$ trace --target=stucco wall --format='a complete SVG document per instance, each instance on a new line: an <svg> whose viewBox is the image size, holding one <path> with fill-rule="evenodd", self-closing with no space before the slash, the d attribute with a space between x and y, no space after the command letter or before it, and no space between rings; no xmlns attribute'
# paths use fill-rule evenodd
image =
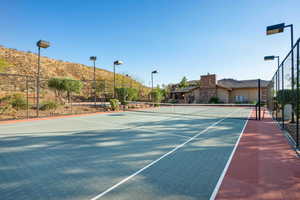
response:
<svg viewBox="0 0 300 200"><path fill-rule="evenodd" d="M226 103L230 102L229 101L229 91L227 89L221 88L217 88L217 96L221 102Z"/></svg>
<svg viewBox="0 0 300 200"><path fill-rule="evenodd" d="M258 101L258 89L256 88L243 88L239 89L233 89L230 93L229 98L229 102L231 103L235 103L236 101L236 96L241 96L245 97L245 101L249 102L250 103L256 101ZM266 88L263 88L261 91L261 99L262 101L266 101L266 92L267 92Z"/></svg>

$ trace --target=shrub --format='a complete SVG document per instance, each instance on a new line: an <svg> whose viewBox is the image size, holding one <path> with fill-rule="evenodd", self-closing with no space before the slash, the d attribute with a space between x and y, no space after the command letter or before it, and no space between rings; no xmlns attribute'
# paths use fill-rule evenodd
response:
<svg viewBox="0 0 300 200"><path fill-rule="evenodd" d="M115 90L119 101L120 101L122 105L124 105L126 101L128 92L127 89L128 88L116 88L116 90Z"/></svg>
<svg viewBox="0 0 300 200"><path fill-rule="evenodd" d="M138 100L138 90L134 88L128 88L128 100L130 101L134 101Z"/></svg>
<svg viewBox="0 0 300 200"><path fill-rule="evenodd" d="M289 104L293 104L294 100L295 102L296 91L293 92L291 89L286 89L282 90L279 90L277 94L277 97L276 97L279 104L284 105Z"/></svg>
<svg viewBox="0 0 300 200"><path fill-rule="evenodd" d="M44 102L43 102L40 108L40 110L44 110L42 111L49 110L56 110L59 106L60 105L53 101L46 101Z"/></svg>
<svg viewBox="0 0 300 200"><path fill-rule="evenodd" d="M17 110L19 110L26 109L27 105L27 103L23 95L18 93L10 95L8 95L0 99L1 104L7 104L11 105L11 107Z"/></svg>
<svg viewBox="0 0 300 200"><path fill-rule="evenodd" d="M167 103L171 103L174 104L179 102L175 99L170 99L167 101Z"/></svg>
<svg viewBox="0 0 300 200"><path fill-rule="evenodd" d="M7 68L9 65L5 60L0 58L0 72L5 72Z"/></svg>
<svg viewBox="0 0 300 200"><path fill-rule="evenodd" d="M211 103L215 104L220 103L220 101L218 97L211 97L209 101L209 103Z"/></svg>
<svg viewBox="0 0 300 200"><path fill-rule="evenodd" d="M120 103L118 99L110 99L110 104L113 111L119 110L119 107Z"/></svg>
<svg viewBox="0 0 300 200"><path fill-rule="evenodd" d="M17 112L17 110L13 108L12 107L10 104L4 104L6 105L1 105L0 108L0 114L4 114L15 115Z"/></svg>

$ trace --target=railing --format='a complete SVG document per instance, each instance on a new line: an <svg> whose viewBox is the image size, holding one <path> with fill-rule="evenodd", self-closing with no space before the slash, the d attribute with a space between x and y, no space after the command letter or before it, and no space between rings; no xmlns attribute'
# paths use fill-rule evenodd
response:
<svg viewBox="0 0 300 200"><path fill-rule="evenodd" d="M268 98L267 105L272 114L274 119L278 121L282 129L286 130L289 136L295 144L296 147L299 148L299 112L299 100L300 96L299 91L299 53L300 37L291 50L284 59L279 66L274 75L268 87Z"/></svg>

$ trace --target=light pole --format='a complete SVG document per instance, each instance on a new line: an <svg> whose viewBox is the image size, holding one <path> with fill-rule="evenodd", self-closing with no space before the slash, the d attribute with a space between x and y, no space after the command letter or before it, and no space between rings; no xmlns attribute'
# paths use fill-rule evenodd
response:
<svg viewBox="0 0 300 200"><path fill-rule="evenodd" d="M95 56L90 56L90 60L93 61L94 69L93 83L94 95L94 105L96 108L96 70L95 63L97 59L97 57Z"/></svg>
<svg viewBox="0 0 300 200"><path fill-rule="evenodd" d="M36 114L38 118L39 116L39 107L40 91L40 48L48 48L50 45L50 43L46 41L40 40L35 44L38 46L38 65L37 82L37 99L36 101L37 107Z"/></svg>
<svg viewBox="0 0 300 200"><path fill-rule="evenodd" d="M116 61L115 60L113 64L114 76L114 84L113 97L116 98L116 94L115 96L116 90L116 78L115 74L116 76L115 69L116 65L122 65L123 63L123 61L117 60Z"/></svg>
<svg viewBox="0 0 300 200"><path fill-rule="evenodd" d="M277 97L279 89L279 73L280 61L280 57L278 56L265 56L264 59L266 61L274 60L276 57L277 61L277 65L276 80L276 87L275 85L276 89L276 97ZM276 107L276 120L278 119L277 108L277 104Z"/></svg>
<svg viewBox="0 0 300 200"><path fill-rule="evenodd" d="M293 24L287 25L284 24L286 23L280 23L282 24L278 24L270 26L267 27L266 32L267 35L270 35L283 32L285 28L290 28L291 38L291 58L291 66L292 90L293 95L294 93L294 74L294 53L292 49L293 49L294 42L293 41ZM292 121L290 122L294 123L295 122L294 115L294 101L292 104Z"/></svg>
<svg viewBox="0 0 300 200"><path fill-rule="evenodd" d="M158 72L159 71L155 70L151 72L151 101L153 101L153 74L157 74Z"/></svg>

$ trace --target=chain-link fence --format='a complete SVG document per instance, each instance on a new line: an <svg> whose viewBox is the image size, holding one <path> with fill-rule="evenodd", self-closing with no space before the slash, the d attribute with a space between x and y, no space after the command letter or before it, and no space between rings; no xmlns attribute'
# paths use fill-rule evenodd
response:
<svg viewBox="0 0 300 200"><path fill-rule="evenodd" d="M97 112L110 110L109 101L113 96L114 87L113 80L87 80L81 81L64 78L54 78L46 79L40 78L39 85L40 90L38 95L37 88L37 78L32 76L0 73L0 120L17 119L52 116L59 115L76 114ZM126 81L123 79L116 79L116 88L130 88L135 87L139 100L143 100L143 98L147 98L147 92L144 87L135 85L133 87L133 81ZM37 101L39 95L39 104Z"/></svg>
<svg viewBox="0 0 300 200"><path fill-rule="evenodd" d="M300 143L299 134L299 100L300 96L299 91L299 47L300 39L298 39L292 49L287 55L278 67L278 68L271 81L268 88L268 107L272 112L273 118L280 122L281 127L287 131L291 137L295 142L296 145L299 149L299 141Z"/></svg>

